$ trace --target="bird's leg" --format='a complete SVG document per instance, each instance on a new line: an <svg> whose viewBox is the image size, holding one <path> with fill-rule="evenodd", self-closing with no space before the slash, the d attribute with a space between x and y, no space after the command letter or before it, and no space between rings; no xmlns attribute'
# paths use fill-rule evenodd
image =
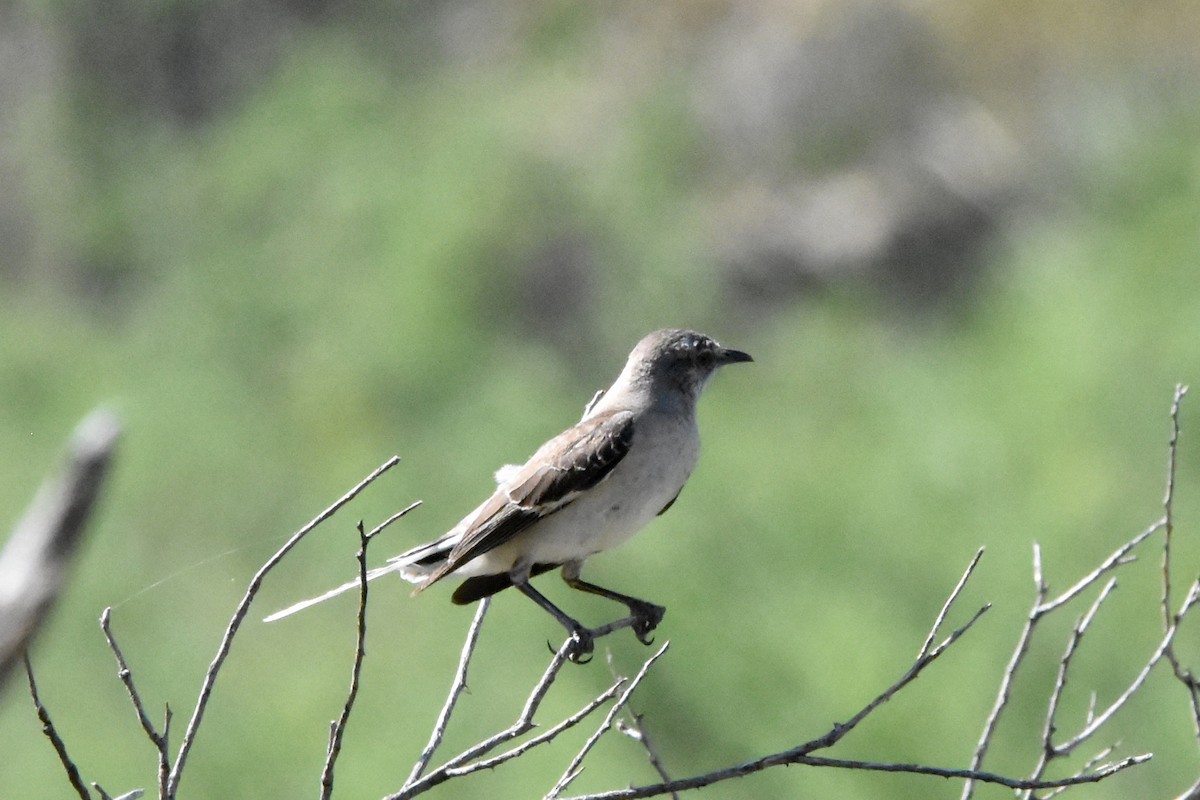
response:
<svg viewBox="0 0 1200 800"><path fill-rule="evenodd" d="M576 663L586 663L594 648L594 636L593 632L568 615L556 606L547 598L531 586L527 578L522 580L514 580L513 585L524 594L553 616L558 622L564 626L570 635L573 643L567 652L567 658Z"/></svg>
<svg viewBox="0 0 1200 800"><path fill-rule="evenodd" d="M622 603L629 608L632 618L632 627L637 639L648 646L653 640L649 636L661 621L665 613L665 608L650 602L616 592L582 580L579 576L580 564L573 562L563 565L561 573L564 581L573 589L600 596Z"/></svg>

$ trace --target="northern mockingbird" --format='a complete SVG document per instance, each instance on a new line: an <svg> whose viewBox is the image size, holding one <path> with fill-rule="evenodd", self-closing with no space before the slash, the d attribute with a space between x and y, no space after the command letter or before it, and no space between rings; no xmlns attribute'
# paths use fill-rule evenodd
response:
<svg viewBox="0 0 1200 800"><path fill-rule="evenodd" d="M454 604L468 604L514 585L566 627L574 642L568 655L577 662L592 652L595 635L628 625L643 644L664 615L663 607L586 582L579 577L583 562L591 556L621 544L673 504L697 462L700 445L695 406L703 387L720 366L753 360L747 353L723 347L706 335L687 330L667 329L650 333L637 344L613 385L590 402L581 421L543 444L523 466L507 465L496 473L497 490L445 535L390 559L387 565L368 572L368 580L394 571L417 585L417 593L450 575L465 578L452 595ZM585 628L530 585L530 578L559 567L564 581L574 589L612 599L629 607L630 617L601 630ZM320 596L298 603L267 618L271 622L358 586L354 580Z"/></svg>

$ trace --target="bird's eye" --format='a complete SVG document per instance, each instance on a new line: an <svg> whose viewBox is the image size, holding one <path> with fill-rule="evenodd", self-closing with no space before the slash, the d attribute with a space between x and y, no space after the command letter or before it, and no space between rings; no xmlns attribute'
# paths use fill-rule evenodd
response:
<svg viewBox="0 0 1200 800"><path fill-rule="evenodd" d="M703 368L708 369L713 367L715 363L715 355L713 351L705 349L700 351L697 355L697 363Z"/></svg>

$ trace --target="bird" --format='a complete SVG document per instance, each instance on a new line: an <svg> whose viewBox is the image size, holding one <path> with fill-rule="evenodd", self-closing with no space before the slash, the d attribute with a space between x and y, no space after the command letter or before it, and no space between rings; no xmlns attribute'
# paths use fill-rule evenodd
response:
<svg viewBox="0 0 1200 800"><path fill-rule="evenodd" d="M523 465L506 465L495 473L496 490L446 534L389 559L385 565L368 571L368 581L392 572L417 585L414 595L451 576L464 579L452 594L452 602L464 606L513 586L546 611L565 628L570 638L566 654L571 661L587 661L598 635L623 626L615 622L603 630L586 628L531 585L531 578L558 568L569 587L625 604L631 615L623 621L645 645L665 613L664 607L584 581L580 571L586 559L623 543L674 504L698 461L700 441L696 415L697 400L711 377L723 365L754 361L748 353L722 346L710 336L687 329L661 329L648 334L637 343L612 386L595 395L576 424L544 443ZM275 621L361 585L355 580L270 615L265 621Z"/></svg>

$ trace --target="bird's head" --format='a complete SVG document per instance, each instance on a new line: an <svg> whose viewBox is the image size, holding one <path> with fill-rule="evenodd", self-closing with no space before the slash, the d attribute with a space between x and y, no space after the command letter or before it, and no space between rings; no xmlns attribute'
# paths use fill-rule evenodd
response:
<svg viewBox="0 0 1200 800"><path fill-rule="evenodd" d="M681 397L694 402L709 379L718 368L728 364L753 361L752 357L744 352L724 347L707 335L685 329L662 329L649 334L640 341L631 353L622 376L649 389L659 398Z"/></svg>

